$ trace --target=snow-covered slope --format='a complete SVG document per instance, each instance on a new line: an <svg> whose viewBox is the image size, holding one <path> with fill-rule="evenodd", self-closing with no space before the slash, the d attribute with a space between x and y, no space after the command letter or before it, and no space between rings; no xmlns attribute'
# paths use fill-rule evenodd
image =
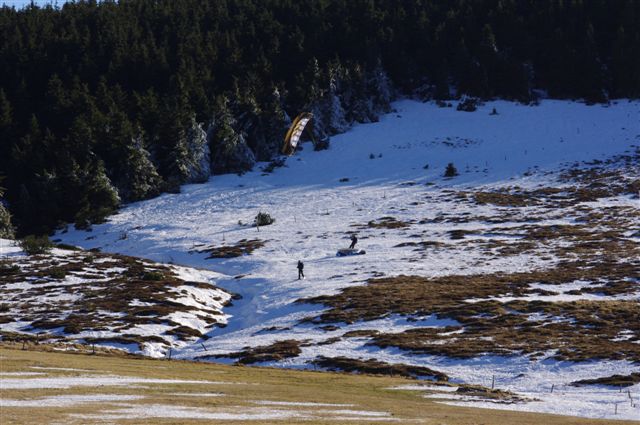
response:
<svg viewBox="0 0 640 425"><path fill-rule="evenodd" d="M408 100L394 103L395 111L374 124L360 125L333 139L329 150L314 153L309 144L272 173L215 176L206 184L185 186L182 192L130 205L89 233L72 229L57 235L64 243L212 270L219 274L215 285L243 296L224 312L230 315L227 327L208 332L207 359L219 354L218 362L252 354L245 347L270 347L281 341L294 341L298 348L277 357L259 357L267 364L288 367L312 367L319 358L375 359L383 362L425 366L447 374L454 381L503 388L543 400L527 404L526 409L598 417L639 419L638 383L630 387L631 401L612 387L563 387L565 394L535 396L578 380L638 371L639 329L622 317L612 318L614 336L598 336L622 349L623 355L591 352L585 343L590 325L584 317L601 315L604 305L634 310L640 296L638 288L639 201L638 196L640 129L640 102L621 101L607 106L548 100L535 107L499 101L487 103L472 114ZM513 346L512 335L498 330L502 319L527 321L554 332L542 348ZM453 291L466 286L465 275L483 291L449 299L444 292L416 299L416 289L454 279ZM369 279L409 275L434 281L398 281L398 291L383 281L377 294L368 293ZM359 236L358 248L366 250L366 255L338 258L335 250L348 246L351 232ZM179 358L202 357L200 340L178 350ZM274 224L257 228L250 225L261 210L276 218ZM460 175L449 180L442 176L448 162L454 164ZM570 393L581 400L570 409L558 403ZM492 311L472 315L461 306L475 304ZM519 282L487 286L497 274ZM296 261L304 260L306 280L297 280ZM565 325L572 322L583 339L573 340ZM227 258L217 258L248 247L249 254ZM421 329L422 337L408 341L412 329ZM474 320L485 319L486 334ZM344 288L351 288L346 302L341 298ZM581 272L591 266L593 278ZM438 353L437 343L451 351ZM581 360L571 344L581 347ZM569 277L561 273L566 268L575 272ZM299 301L324 296L311 302Z"/></svg>

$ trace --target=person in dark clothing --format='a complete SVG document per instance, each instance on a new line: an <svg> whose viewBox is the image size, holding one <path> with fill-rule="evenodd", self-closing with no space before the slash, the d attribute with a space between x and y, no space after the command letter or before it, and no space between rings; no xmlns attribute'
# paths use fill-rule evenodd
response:
<svg viewBox="0 0 640 425"><path fill-rule="evenodd" d="M358 240L354 233L353 235L352 233L350 240L351 238L351 246L350 244L349 249L354 249L356 244Z"/></svg>
<svg viewBox="0 0 640 425"><path fill-rule="evenodd" d="M303 279L305 278L303 270L304 269L304 265L302 261L300 260L299 260L297 265L298 273L298 280Z"/></svg>

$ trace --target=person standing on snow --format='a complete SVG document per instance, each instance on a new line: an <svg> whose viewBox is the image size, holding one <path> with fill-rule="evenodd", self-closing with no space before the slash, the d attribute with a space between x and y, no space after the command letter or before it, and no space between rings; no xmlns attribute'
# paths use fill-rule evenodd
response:
<svg viewBox="0 0 640 425"><path fill-rule="evenodd" d="M300 259L297 264L298 274L298 280L303 279L305 278L303 270L304 269L304 265L302 261Z"/></svg>
<svg viewBox="0 0 640 425"><path fill-rule="evenodd" d="M351 246L350 244L349 249L354 249L356 244L358 240L354 233L353 235L352 233L350 240L351 238Z"/></svg>

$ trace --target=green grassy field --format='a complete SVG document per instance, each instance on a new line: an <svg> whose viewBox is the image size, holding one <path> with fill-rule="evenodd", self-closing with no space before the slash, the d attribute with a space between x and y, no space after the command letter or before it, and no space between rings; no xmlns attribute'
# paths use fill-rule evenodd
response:
<svg viewBox="0 0 640 425"><path fill-rule="evenodd" d="M78 354L46 350L52 347L22 350L21 346L5 343L0 349L0 421L1 425L20 424L81 424L98 423L151 424L232 423L236 424L277 423L331 424L336 423L381 423L392 422L430 424L536 424L603 424L612 422L559 416L466 408L448 406L422 397L421 392L389 389L395 386L418 383L401 378L221 365L194 362L155 360L122 355ZM157 380L180 380L193 382L161 382Z"/></svg>

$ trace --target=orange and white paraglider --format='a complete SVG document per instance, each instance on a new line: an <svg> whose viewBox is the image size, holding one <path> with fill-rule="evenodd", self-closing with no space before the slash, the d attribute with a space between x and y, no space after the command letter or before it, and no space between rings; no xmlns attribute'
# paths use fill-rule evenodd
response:
<svg viewBox="0 0 640 425"><path fill-rule="evenodd" d="M294 119L288 131L287 131L282 149L282 153L286 155L291 155L295 152L303 132L313 117L313 114L308 112L302 112ZM313 137L311 130L309 132L313 140Z"/></svg>

